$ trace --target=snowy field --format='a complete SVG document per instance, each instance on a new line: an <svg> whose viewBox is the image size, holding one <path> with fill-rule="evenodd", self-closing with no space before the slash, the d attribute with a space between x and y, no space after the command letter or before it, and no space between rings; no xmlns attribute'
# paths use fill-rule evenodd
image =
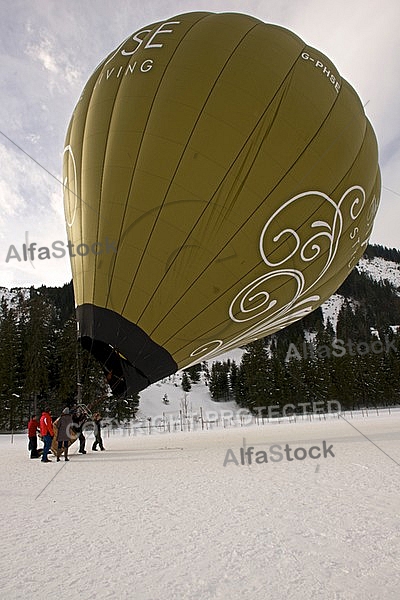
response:
<svg viewBox="0 0 400 600"><path fill-rule="evenodd" d="M5 600L46 597L72 600L109 599L160 600L310 600L375 600L398 599L400 592L400 511L399 488L400 456L400 414L320 421L258 425L204 431L132 435L115 434L105 438L106 452L90 452L80 456L72 446L70 462L46 464L28 458L25 435L0 436L1 506L2 507L0 597ZM296 448L318 446L325 440L335 457L295 460L271 461L270 445L290 445L292 458ZM251 464L240 465L240 447L251 455ZM254 455L262 456L267 451L268 463L254 463ZM228 454L231 461L223 466Z"/></svg>

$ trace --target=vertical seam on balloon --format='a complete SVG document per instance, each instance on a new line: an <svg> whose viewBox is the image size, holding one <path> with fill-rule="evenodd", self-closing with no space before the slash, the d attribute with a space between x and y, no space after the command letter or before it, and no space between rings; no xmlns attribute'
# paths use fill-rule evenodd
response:
<svg viewBox="0 0 400 600"><path fill-rule="evenodd" d="M101 177L100 181L99 196L99 209L96 229L97 233L97 240L99 237L101 215L101 211L103 191L103 184L105 168L109 137L109 134L113 117L113 113L114 107L117 101L118 95L123 80L122 77L118 84L118 86L115 95L114 94L112 105L110 109L108 126L105 136L104 157L102 163ZM96 284L96 270L98 258L96 254L94 258L93 281L93 301L95 296ZM114 352L114 348L111 348L108 355L103 364L107 362ZM118 338L120 329L118 327L116 334ZM94 339L91 339L91 347L93 347ZM107 64L104 60L103 68ZM102 72L101 77L104 76ZM129 65L130 60L128 62Z"/></svg>
<svg viewBox="0 0 400 600"><path fill-rule="evenodd" d="M279 102L283 101L283 97L288 91L284 89L287 85L287 81L292 75L295 67L301 55L301 51L286 74L274 96L271 101L263 112L257 123L241 148L226 174L221 181L210 199L214 198L226 179L230 171L234 166L245 147L251 140L252 136L256 133L267 111L271 105L283 88L283 95ZM316 136L324 123L330 114L337 100L337 97L329 110L327 114L310 141L293 163L290 168L285 173L270 192L267 197L263 199L247 218L242 225L220 250L214 257L214 260L221 254L236 235L247 223L255 213L264 203L268 197L276 188L286 176L303 154L308 146ZM209 202L186 237L187 242L200 221L210 202ZM196 278L169 310L175 307L181 300L190 288L196 283ZM168 313L158 322L157 328L168 315ZM197 276L201 277L208 267ZM151 299L141 313L142 316ZM149 334L151 336L156 329L155 327ZM255 162L258 152L252 161ZM169 339L162 343L168 343ZM276 117L276 112L273 119L273 121ZM193 319L187 322L188 325ZM178 256L178 252L174 259Z"/></svg>
<svg viewBox="0 0 400 600"><path fill-rule="evenodd" d="M113 98L112 105L110 109L108 126L106 136L106 140L102 165L99 195L99 210L97 222L97 237L99 236L100 222L101 202L103 191L103 185L106 159L109 143L108 145L109 134L113 120L114 112L114 108L118 101L118 95L123 82L123 78L120 79L116 92ZM108 289L105 304L106 308L109 301L111 286L110 280L111 281L117 260L117 256L114 256L111 268L111 273L109 269L109 278ZM125 199L125 207L121 219L121 225L120 229L119 240L121 239L121 234L128 204L132 184L133 176L129 187L128 193ZM130 65L132 60L137 60L137 58L132 55L125 64ZM98 258L96 254L95 258L94 279L94 288L95 286L95 272ZM122 325L119 323L116 335L117 337L121 330ZM103 65L104 66L108 62L106 58ZM136 158L135 165L137 164L138 156ZM150 37L151 33L144 37ZM151 105L149 113L150 114L152 106ZM144 133L143 131L142 138L143 140ZM110 357L112 353L110 350ZM133 173L135 168L133 167ZM117 51L114 56L118 53Z"/></svg>
<svg viewBox="0 0 400 600"><path fill-rule="evenodd" d="M215 258L221 253L237 234L247 223L268 198L275 190L302 156L310 145L314 140L330 115L337 101L337 97L311 139L294 161L291 166L280 179L269 193L253 211L241 226L214 258ZM281 85L286 87L280 100L279 105L283 100L284 97L287 93L287 88L286 84L289 77L293 76L293 70L299 58L298 57L285 77ZM226 176L225 176L214 193L212 197L214 197L225 180ZM201 217L199 217L198 222L193 227L186 239L188 239L197 225ZM240 154L239 153L233 162L230 168L231 169L236 161L237 161ZM274 123L277 115L277 110L273 118ZM245 143L250 142L251 137L250 135ZM258 153L254 156L253 162L257 159ZM263 120L265 114L261 117L258 124ZM256 129L256 128L252 131L252 136ZM272 127L273 123L272 122L269 131ZM242 149L240 152L244 149L244 145ZM269 108L269 105L266 110Z"/></svg>
<svg viewBox="0 0 400 600"><path fill-rule="evenodd" d="M89 109L91 104L94 92L97 83L97 79L92 88L87 105L87 108L84 114L84 124L81 129L81 133L80 137L81 141L80 166L79 171L80 175L79 180L80 188L80 192L79 196L81 199L82 193L82 176L81 178L82 171L84 152L84 146L83 141L85 137L85 132L87 124L88 118ZM83 256L80 256L81 275L82 289L82 296L83 302L85 297L85 281L83 265ZM83 206L81 200L80 209L80 236L83 240ZM72 133L72 127L71 130Z"/></svg>
<svg viewBox="0 0 400 600"><path fill-rule="evenodd" d="M93 98L96 86L99 80L99 76L101 75L101 70L90 92L90 96L87 104L87 108L84 115L84 124L82 130L82 135L80 136L82 141L81 145L82 147L80 165L79 173L82 174L83 159L84 153L84 144L85 132L87 125L89 111ZM81 239L83 239L83 207L81 203L81 212L80 229ZM82 177L80 177L80 192L82 192ZM84 297L83 286L84 282L84 278L82 276L82 294ZM96 212L100 217L100 202L99 204L99 208ZM98 66L97 69L100 69L102 64L106 61L102 61ZM83 256L81 256L81 266L83 266ZM80 193L80 198L82 195ZM83 273L83 267L82 270Z"/></svg>
<svg viewBox="0 0 400 600"><path fill-rule="evenodd" d="M137 267L135 275L132 279L130 286L122 311L123 312L129 299L136 277L139 271L152 235L154 231L160 215L165 204L168 195L171 188L174 177L178 170L196 127L205 110L206 102L201 109L192 128L191 133L187 140L176 167L173 175L158 211L157 215L153 223L146 245L142 251L142 255ZM224 69L221 70L215 80L214 83L207 96L207 100L209 99L214 89L218 82L221 75L233 54L246 36L256 27L260 24L258 23L251 27L235 46L229 57L225 62ZM136 322L140 322L138 318ZM182 38L181 43L184 38Z"/></svg>
<svg viewBox="0 0 400 600"><path fill-rule="evenodd" d="M347 170L345 174L332 191L332 194L338 189L353 167L359 156L364 146L368 128L368 123L365 117L365 127L363 139L350 167ZM225 319L202 334L207 335L215 329L222 326L224 323L229 322L229 319ZM261 260L257 265L248 271L239 281L239 282L248 277L251 272L258 268L258 267L262 262ZM205 307L192 319L184 325L187 326L204 311L208 309L211 303ZM218 297L220 298L230 290L237 285L238 282L234 282L236 283L226 290ZM375 176L368 195L372 192L376 184L376 176ZM343 237L350 230L353 225L351 223L348 228L343 231L341 237ZM282 284L273 289L274 292L286 284ZM190 342L181 348L181 350L190 345ZM304 271L311 267L311 264L305 267ZM325 281L324 284L334 277L333 276ZM313 291L319 290L321 286L320 286ZM319 209L316 209L313 214ZM270 333L265 334L270 336ZM163 343L166 344L169 340Z"/></svg>
<svg viewBox="0 0 400 600"><path fill-rule="evenodd" d="M258 125L253 130L254 134L246 140L249 146L238 166L238 174L234 177L234 181L231 185L230 190L237 187L230 205L234 204L247 183L251 170L259 155L262 143L258 143L259 138L266 140L278 116L281 106L285 99L290 86L290 82L293 76L294 69L292 68L287 74L281 85L283 89L280 97L276 94L266 110L264 112L263 117L259 119ZM264 130L264 122L267 116L266 112L276 98L278 96L278 101L271 118L267 118L269 122ZM187 239L191 236L198 223L196 223L188 234ZM222 185L222 181L211 198L215 197ZM250 165L245 164L248 160L250 158ZM252 151L255 146L257 148L256 152ZM238 160L237 156L234 162ZM230 168L233 168L233 162ZM212 219L210 214L209 220Z"/></svg>
<svg viewBox="0 0 400 600"><path fill-rule="evenodd" d="M80 234L82 240L83 238L83 205L84 201L80 198L82 197L82 169L84 152L83 147L83 142L85 135L85 131L87 124L89 110L98 80L98 76L92 88L84 116L84 124L81 130L81 134L80 136L82 149L80 159L80 179L79 177L80 191L79 197L81 200L80 209ZM83 268L83 256L81 256L81 274L82 296L83 304L85 301L85 272ZM81 373L81 383L84 384L86 378L88 377L89 365L87 362L85 373ZM95 272L93 278L93 290L94 292L95 278ZM91 348L93 348L94 340L91 340ZM99 70L104 61L96 68ZM70 135L71 140L72 128L71 126ZM98 213L100 216L100 209Z"/></svg>
<svg viewBox="0 0 400 600"><path fill-rule="evenodd" d="M97 222L97 239L99 236L101 217L101 209L103 193L103 186L107 153L109 146L109 135L112 123L113 122L114 108L118 100L118 95L124 79L122 77L119 82L113 98L109 113L109 118L107 130L105 137L105 143L101 174L99 194L99 212ZM93 295L95 295L95 278L98 256L95 256L94 270ZM118 337L120 332L120 323L116 332L116 337ZM109 283L106 303L106 307L110 289L110 285ZM131 56L125 64L129 65L131 61ZM114 350L115 349L111 349L109 356L110 358Z"/></svg>
<svg viewBox="0 0 400 600"><path fill-rule="evenodd" d="M312 138L293 164L287 172L286 170L285 176L287 175L296 163L301 157L318 134L320 130L323 126L333 110L336 104L338 97L337 97L323 120ZM271 193L275 190L282 180L282 178L274 187L268 195L258 206L251 214L237 231L234 236L231 237L220 251L214 256L213 260L215 260L227 246L242 228L249 220L266 200ZM198 275L196 280L192 281L191 285L186 289L185 294L182 294L172 307L169 308L169 312L173 308L179 303L190 288L194 286L198 278L202 277L209 267L207 267ZM206 309L204 308L192 318L182 327L173 335L175 335L185 327L195 320ZM335 144L338 141L345 130L345 125L341 130L341 135L335 137ZM352 165L353 165L364 142L362 142L356 156L353 160ZM247 277L250 272L258 267L253 267L246 275L242 277L240 281L245 277ZM168 313L160 320L158 325L167 317L169 313ZM166 340L161 343L166 344L170 341L171 337ZM365 119L365 124L364 137L366 130L366 116ZM149 335L152 335L156 329L155 327ZM332 143L326 151L326 152L331 148L333 144ZM238 284L236 283L229 288L230 289ZM222 293L219 297L223 296L227 292L225 291L223 295ZM257 266L262 262L260 261ZM286 243L285 241L281 244ZM314 164L313 168L316 166ZM307 174L311 171L309 170ZM338 187L336 185L335 189ZM211 306L209 304L207 307Z"/></svg>
<svg viewBox="0 0 400 600"><path fill-rule="evenodd" d="M176 53L180 45L195 25L210 15L206 14L194 22L191 26L185 33L172 53L170 58L158 83L156 92L151 103L144 128L141 137L141 141L143 140L153 107L155 103L158 91L164 78L164 76L169 64ZM121 226L117 244L119 245L121 240L127 209L128 211L129 200L132 190L136 166L138 162L140 153L140 148L141 144L139 144L139 149L136 156L134 165L132 167L132 173L128 191L125 201L125 205L121 220ZM113 261L111 270L109 272L109 281L112 280L118 257L119 256L115 256ZM120 311L122 316L132 289L132 281L127 294L127 296ZM106 299L105 305L108 306L111 288L111 284L110 283ZM135 273L134 280L141 263L139 265Z"/></svg>
<svg viewBox="0 0 400 600"><path fill-rule="evenodd" d="M192 29L202 20L213 15L207 14L195 21L185 33L174 50L164 70L164 72L157 86L157 91L154 97L149 110L146 122L141 138L143 140L153 107L155 103L158 90L159 90L165 75L168 66L175 55L180 45ZM140 145L136 158L135 163L132 168L132 174L128 192L125 201L125 205L121 221L120 233L118 239L118 244L120 243L126 214L133 183L135 171L135 168L138 162L140 153ZM136 276L144 256L147 244L142 254L141 262L140 261L133 278L128 291L127 296L120 312L122 316L127 302L129 298ZM109 282L111 282L118 256L115 256L112 265L111 272L109 269ZM107 296L106 299L106 308L109 301L111 288L111 283L109 283ZM137 352L137 358L141 355L144 346L141 350ZM160 207L158 215L161 211ZM155 226L154 223L152 232Z"/></svg>
<svg viewBox="0 0 400 600"><path fill-rule="evenodd" d="M282 90L281 88L285 86L287 78L290 76L295 65L299 59L298 55L281 82L278 89L258 120L252 131L248 136L224 177L222 179L205 207L197 219L191 230L186 237L185 241L181 246L167 270L172 268L173 262L177 259L184 244L189 238L200 221L203 215L208 208L212 200L227 178L229 173L250 140L259 127L263 120L267 111ZM207 100L209 99L221 76L238 47L242 44L244 40L255 28L259 27L259 22L246 32L238 42L225 62L224 67L219 73L208 95ZM202 109L197 118L193 126L191 134L186 144L174 173L175 175L181 163L185 151L194 132L200 118L204 112L206 104L204 104ZM166 272L153 292L152 296L148 301L142 311L137 321L139 322L165 277L166 277ZM164 198L163 206L171 186L171 183ZM184 293L178 301L182 298L185 294ZM150 334L154 333L154 328ZM162 322L163 318L157 326Z"/></svg>
<svg viewBox="0 0 400 600"><path fill-rule="evenodd" d="M191 25L191 26L185 33L174 50L164 70L164 72L158 83L156 92L152 101L147 117L146 123L141 138L143 140L147 126L149 122L151 113L156 100L158 90L159 90L168 66L175 55L180 45L195 25L210 15L205 15ZM125 206L121 220L120 235L119 233L118 243L119 245L121 239L124 226L125 217L127 211L135 173L135 169L139 159L141 145L139 145L139 150L136 156L135 163L132 168L132 173L128 191L125 201ZM135 279L147 247L147 244L143 252L141 261L140 261L130 285L125 301L120 311L121 315L122 316L132 289L133 283ZM115 256L112 267L112 272L110 273L109 282L112 279L118 256ZM110 283L106 299L106 307L109 300L111 288L111 284ZM140 351L138 350L135 357L139 358L140 357L145 346L145 344Z"/></svg>

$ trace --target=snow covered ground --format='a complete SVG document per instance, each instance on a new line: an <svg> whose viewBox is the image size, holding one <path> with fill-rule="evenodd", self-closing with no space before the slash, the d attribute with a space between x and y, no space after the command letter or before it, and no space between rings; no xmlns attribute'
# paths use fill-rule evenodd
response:
<svg viewBox="0 0 400 600"><path fill-rule="evenodd" d="M109 599L160 600L377 600L399 599L400 584L400 510L399 491L400 457L400 412L395 413L342 418L242 427L221 428L205 431L131 435L118 431L105 436L106 452L90 452L80 456L72 446L70 462L45 464L28 458L25 435L0 437L1 490L0 598L7 600L46 597L72 600ZM324 440L334 456L288 460L271 461L270 445L289 446L292 459L296 449L322 445ZM251 453L252 463L240 464L240 447ZM270 462L256 464L253 457L264 450Z"/></svg>

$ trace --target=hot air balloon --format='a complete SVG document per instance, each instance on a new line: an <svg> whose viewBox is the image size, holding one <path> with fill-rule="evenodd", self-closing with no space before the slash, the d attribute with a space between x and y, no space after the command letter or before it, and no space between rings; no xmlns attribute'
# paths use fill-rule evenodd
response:
<svg viewBox="0 0 400 600"><path fill-rule="evenodd" d="M357 95L328 58L288 30L242 14L195 12L173 17L141 28L120 44L94 71L83 91L69 124L64 151L64 199L78 321L78 338L100 360L114 393L134 393L178 370L276 332L315 309L334 293L361 257L370 237L381 191L376 138Z"/></svg>

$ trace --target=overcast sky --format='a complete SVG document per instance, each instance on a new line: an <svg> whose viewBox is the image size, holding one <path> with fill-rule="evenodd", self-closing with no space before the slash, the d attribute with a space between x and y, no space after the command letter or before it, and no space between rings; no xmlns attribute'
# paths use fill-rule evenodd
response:
<svg viewBox="0 0 400 600"><path fill-rule="evenodd" d="M71 272L68 258L28 262L12 258L6 263L11 243L20 251L25 240L47 247L57 240L67 241L63 209L61 160L68 123L83 86L99 62L133 32L150 23L190 11L242 12L291 29L309 45L317 48L331 59L340 73L358 92L378 139L383 185L380 207L370 242L400 249L400 0L197 0L0 0L0 286L61 285L71 280Z"/></svg>

